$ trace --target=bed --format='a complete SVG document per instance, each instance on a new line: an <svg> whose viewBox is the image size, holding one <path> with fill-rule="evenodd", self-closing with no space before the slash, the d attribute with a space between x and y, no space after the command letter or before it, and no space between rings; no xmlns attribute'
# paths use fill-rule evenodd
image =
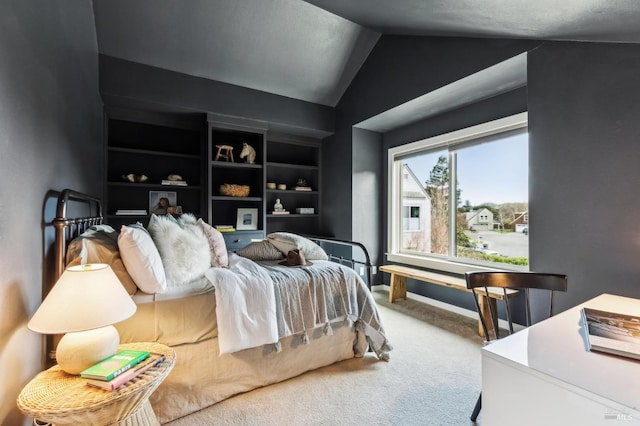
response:
<svg viewBox="0 0 640 426"><path fill-rule="evenodd" d="M291 378L311 370L353 357L374 356L388 362L391 346L386 337L369 286L371 264L365 248L358 243L285 233L274 233L235 252L227 252L219 232L203 221L187 214L177 218L152 215L148 225L132 224L115 230L103 222L100 200L71 190L60 193L54 225L56 229L56 273L60 275L66 266L83 263L109 263L137 305L137 312L130 318L116 325L122 342L158 342L171 346L176 352L176 364L172 372L151 397L151 403L161 424L184 416L237 394ZM73 217L68 213L71 203L85 206L89 212ZM287 261L302 251L305 265L287 265Z"/></svg>

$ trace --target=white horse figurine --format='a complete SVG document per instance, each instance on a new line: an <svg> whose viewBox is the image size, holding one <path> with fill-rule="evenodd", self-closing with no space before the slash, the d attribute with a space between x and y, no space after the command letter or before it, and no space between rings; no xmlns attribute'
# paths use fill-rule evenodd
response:
<svg viewBox="0 0 640 426"><path fill-rule="evenodd" d="M244 158L246 157L248 158L244 161L249 164L254 164L256 156L256 152L254 148L246 143L243 143L243 148L240 154L240 158Z"/></svg>

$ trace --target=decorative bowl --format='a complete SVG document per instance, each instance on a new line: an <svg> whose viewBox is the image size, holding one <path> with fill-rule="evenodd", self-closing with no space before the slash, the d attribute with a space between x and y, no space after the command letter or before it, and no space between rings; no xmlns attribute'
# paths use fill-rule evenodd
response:
<svg viewBox="0 0 640 426"><path fill-rule="evenodd" d="M238 197L247 197L250 192L250 187L247 185L229 184L225 183L225 184L220 185L220 194L225 196Z"/></svg>

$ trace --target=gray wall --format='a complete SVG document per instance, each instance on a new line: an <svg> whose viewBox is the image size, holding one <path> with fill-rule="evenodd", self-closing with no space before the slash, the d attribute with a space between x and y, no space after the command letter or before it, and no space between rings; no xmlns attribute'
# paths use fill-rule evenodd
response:
<svg viewBox="0 0 640 426"><path fill-rule="evenodd" d="M0 0L0 53L0 200L0 312L2 316L0 323L0 425L27 423L14 403L20 390L43 367L42 336L28 330L26 324L41 302L43 289L50 280L50 244L54 233L49 223L54 216L56 191L69 187L100 196L102 173L101 104L98 92L98 56L92 5L87 0L52 0L41 2L18 0Z"/></svg>
<svg viewBox="0 0 640 426"><path fill-rule="evenodd" d="M335 122L335 113L333 108L266 93L256 90L205 79L132 62L108 56L100 55L100 91L107 105L121 106L166 111L175 111L204 112L221 114L269 123L269 129L304 136L325 137L333 133Z"/></svg>
<svg viewBox="0 0 640 426"><path fill-rule="evenodd" d="M531 224L530 245L532 269L544 269L568 274L568 294L560 299L560 306L565 308L605 292L640 298L640 226L636 217L640 207L638 192L640 185L640 91L640 46L627 44L565 43L547 43L529 54L528 77L529 85L530 173L530 218Z"/></svg>
<svg viewBox="0 0 640 426"><path fill-rule="evenodd" d="M383 160L382 151L382 135L376 132L353 127L352 191L359 196L352 199L352 207L354 219L353 224L353 239L365 245L371 256L371 262L375 265L381 264L383 259L380 255L381 250L380 239L370 229L376 229L381 222L384 213L379 188L384 187L387 183L382 181L383 177L378 172ZM378 282L374 278L373 282Z"/></svg>

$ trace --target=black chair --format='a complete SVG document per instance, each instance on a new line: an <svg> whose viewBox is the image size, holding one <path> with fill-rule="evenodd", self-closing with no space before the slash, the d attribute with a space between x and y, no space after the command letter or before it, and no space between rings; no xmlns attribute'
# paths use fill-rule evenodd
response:
<svg viewBox="0 0 640 426"><path fill-rule="evenodd" d="M480 305L480 295L484 296L484 301L490 301L489 292L489 287L500 289L504 292L504 302L508 327L508 334L514 333L512 314L511 299L507 293L508 290L516 290L524 294L525 314L525 327L531 326L532 322L530 292L535 289L536 293L543 293L540 298L546 304L547 297L549 310L544 312L541 319L545 319L553 315L553 300L555 291L567 292L567 276L562 274L529 272L467 272L465 276L467 288L471 289L484 334L486 343L500 338L497 312L492 308L486 309ZM475 422L480 411L482 395L480 394L470 418ZM487 325L487 320L482 313L488 311L491 323Z"/></svg>

